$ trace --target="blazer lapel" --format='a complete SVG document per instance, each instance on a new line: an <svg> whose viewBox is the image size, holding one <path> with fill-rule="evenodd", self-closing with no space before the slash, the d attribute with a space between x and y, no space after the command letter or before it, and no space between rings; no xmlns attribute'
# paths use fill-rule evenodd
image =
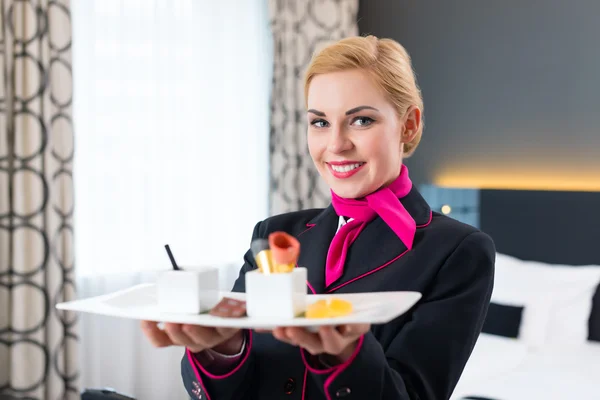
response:
<svg viewBox="0 0 600 400"><path fill-rule="evenodd" d="M366 226L349 249L342 277L325 291L331 292L361 279L374 273L381 269L386 267L406 253L408 249L395 233L381 218L377 217ZM418 228L428 225L431 219L431 209L413 185L411 192L400 201L415 220Z"/></svg>
<svg viewBox="0 0 600 400"><path fill-rule="evenodd" d="M331 205L325 209L316 217L307 224L306 229L297 236L300 243L300 253L297 266L307 268L307 293L324 293L325 277L325 264L330 244L337 229L339 218Z"/></svg>

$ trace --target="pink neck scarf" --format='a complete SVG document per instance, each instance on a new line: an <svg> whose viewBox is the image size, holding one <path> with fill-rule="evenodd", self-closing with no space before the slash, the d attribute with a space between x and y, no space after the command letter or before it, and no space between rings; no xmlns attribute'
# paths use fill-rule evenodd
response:
<svg viewBox="0 0 600 400"><path fill-rule="evenodd" d="M406 210L399 200L410 192L412 185L407 168L403 165L398 178L388 186L368 195L361 199L348 199L339 197L332 191L332 204L338 216L344 216L354 219L341 227L334 237L329 248L326 261L325 281L327 287L341 277L343 271L348 249L367 224L377 216L381 217L405 245L408 249L412 248L416 227L416 223L412 217Z"/></svg>

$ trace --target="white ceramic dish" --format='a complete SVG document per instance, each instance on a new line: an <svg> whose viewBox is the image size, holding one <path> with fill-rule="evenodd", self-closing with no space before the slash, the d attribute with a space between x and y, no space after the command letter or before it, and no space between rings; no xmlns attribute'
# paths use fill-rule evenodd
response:
<svg viewBox="0 0 600 400"><path fill-rule="evenodd" d="M315 327L325 325L335 325L355 323L361 323L382 324L390 321L408 311L422 297L420 292L383 292L344 294L307 295L307 300L309 304L315 301L332 297L348 300L353 304L353 313L347 316L334 318L308 319L303 317L289 318L223 318L205 314L164 313L159 310L157 300L157 290L155 284L142 284L106 295L56 304L57 309L119 317L132 319L191 324L216 327L232 327L252 329L269 329L280 326L296 326ZM245 293L221 292L221 296L245 300Z"/></svg>

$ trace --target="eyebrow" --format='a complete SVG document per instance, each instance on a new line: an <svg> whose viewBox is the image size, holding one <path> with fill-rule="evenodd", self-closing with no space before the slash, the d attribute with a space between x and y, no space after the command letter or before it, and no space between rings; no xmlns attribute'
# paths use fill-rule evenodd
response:
<svg viewBox="0 0 600 400"><path fill-rule="evenodd" d="M354 114L358 112L363 110L368 109L376 111L380 111L378 109L370 106L364 105L363 105L351 109L345 112L347 113L344 114L349 115ZM325 117L327 115L323 112L318 110L312 109L308 109L307 112L310 113L314 114L321 117Z"/></svg>
<svg viewBox="0 0 600 400"><path fill-rule="evenodd" d="M306 111L313 114L314 114L321 117L325 117L327 115L324 112L313 109L310 109Z"/></svg>
<svg viewBox="0 0 600 400"><path fill-rule="evenodd" d="M374 110L375 111L379 111L379 110L373 107L365 105L361 106L359 106L349 110L344 114L349 115L350 115L366 109Z"/></svg>

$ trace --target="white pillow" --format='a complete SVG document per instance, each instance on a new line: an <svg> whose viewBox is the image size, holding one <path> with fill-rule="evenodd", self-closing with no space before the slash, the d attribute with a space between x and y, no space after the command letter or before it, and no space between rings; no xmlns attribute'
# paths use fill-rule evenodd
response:
<svg viewBox="0 0 600 400"><path fill-rule="evenodd" d="M572 266L520 260L514 257L503 254L496 254L496 263L494 289L492 295L493 302L524 307L519 337L528 347L539 348L549 345L565 346L578 345L587 341L589 330L588 322L590 316L593 296L600 282L600 266Z"/></svg>

